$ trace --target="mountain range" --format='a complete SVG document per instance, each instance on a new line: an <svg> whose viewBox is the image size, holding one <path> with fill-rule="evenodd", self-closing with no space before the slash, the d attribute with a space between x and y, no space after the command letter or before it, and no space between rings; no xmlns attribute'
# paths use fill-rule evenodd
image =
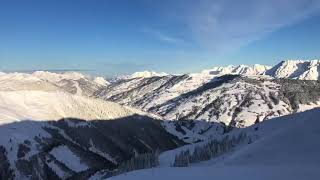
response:
<svg viewBox="0 0 320 180"><path fill-rule="evenodd" d="M218 67L192 74L143 77L119 80L105 87L100 89L94 93L95 97L138 108L151 113L157 114L167 119L184 121L184 129L187 129L207 137L217 132L211 132L212 129L216 129L216 123L231 127L247 127L264 120L314 108L319 106L320 102L320 88L318 71L319 67L319 60L307 61L303 61L299 60L295 61L284 61L273 67L259 65L249 66L242 65L236 66ZM207 121L215 123L215 125L209 126L199 127L192 122Z"/></svg>
<svg viewBox="0 0 320 180"><path fill-rule="evenodd" d="M287 60L273 66L255 65L251 66L243 65L236 66L216 67L195 73L177 75L145 71L118 77L109 82L104 77L92 77L75 72L59 73L40 71L29 73L0 73L0 179L103 179L118 171L124 162L143 154L160 152L160 167L167 152L177 152L179 148L184 148L208 141L245 132L250 139L250 146L244 145L235 148L235 154L231 156L222 155L227 159L218 163L236 164L265 161L268 156L257 156L263 146L273 143L280 153L292 147L293 143L285 147L279 145L297 134L293 132L299 127L304 128L300 131L312 139L317 138L317 133L313 134L306 129L317 125L318 110L311 110L320 107L320 60ZM291 128L282 135L273 134L273 129L284 129L289 126ZM299 149L291 155L300 156L304 151ZM312 163L319 163L316 158ZM311 147L309 141L305 146ZM254 156L251 160L246 156ZM292 125L290 119L294 119Z"/></svg>

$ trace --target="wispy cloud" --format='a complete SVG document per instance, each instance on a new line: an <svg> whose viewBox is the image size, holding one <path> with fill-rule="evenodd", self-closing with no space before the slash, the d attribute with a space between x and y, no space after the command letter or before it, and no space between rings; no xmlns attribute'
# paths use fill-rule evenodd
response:
<svg viewBox="0 0 320 180"><path fill-rule="evenodd" d="M165 14L170 14L170 18L175 20L177 24L183 25L190 35L188 41L197 42L200 46L204 46L215 52L222 52L237 49L254 41L258 40L279 29L296 23L311 16L320 10L320 0L243 0L239 1L231 0L201 0L197 1L189 0L178 0L173 4L168 2L167 5L170 12L166 11Z"/></svg>
<svg viewBox="0 0 320 180"><path fill-rule="evenodd" d="M180 43L184 43L184 40L173 36L171 36L162 32L161 31L149 28L145 28L141 30L143 31L142 32L146 33L150 35L154 38L160 41L167 43L177 44Z"/></svg>

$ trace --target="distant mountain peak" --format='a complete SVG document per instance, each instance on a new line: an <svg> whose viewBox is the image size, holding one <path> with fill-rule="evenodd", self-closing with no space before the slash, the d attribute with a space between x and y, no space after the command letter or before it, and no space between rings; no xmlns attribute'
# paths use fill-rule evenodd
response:
<svg viewBox="0 0 320 180"><path fill-rule="evenodd" d="M93 81L98 84L104 86L108 85L109 84L111 83L106 80L104 79L106 78L100 77L95 77Z"/></svg>
<svg viewBox="0 0 320 180"><path fill-rule="evenodd" d="M319 80L320 68L320 60L285 60L276 65L272 68L265 72L265 74L276 78L290 78L294 79L315 80Z"/></svg>
<svg viewBox="0 0 320 180"><path fill-rule="evenodd" d="M147 78L157 76L161 77L163 76L167 76L168 74L164 72L158 72L160 73L153 71L143 71L139 72L136 72L129 76L128 77L127 79L140 78Z"/></svg>
<svg viewBox="0 0 320 180"><path fill-rule="evenodd" d="M80 73L76 72L71 72L57 73L46 71L37 71L33 73L32 74L32 75L38 77L38 78L46 80L50 82L57 82L62 80L63 79L67 79L78 80L84 78L86 78L86 76Z"/></svg>
<svg viewBox="0 0 320 180"><path fill-rule="evenodd" d="M258 64L254 64L256 65L238 65L220 66L214 67L210 69L204 70L199 74L208 74L218 76L228 74L234 74L250 76L259 75L263 74L266 71L272 67L263 65Z"/></svg>

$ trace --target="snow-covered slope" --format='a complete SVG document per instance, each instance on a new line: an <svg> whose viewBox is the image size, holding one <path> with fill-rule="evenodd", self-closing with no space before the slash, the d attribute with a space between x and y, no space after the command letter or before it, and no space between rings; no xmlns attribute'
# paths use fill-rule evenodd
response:
<svg viewBox="0 0 320 180"><path fill-rule="evenodd" d="M59 89L61 89L54 84L50 83L49 83L37 77L33 76L29 74L21 73L10 73L6 74L0 74L0 90L2 91L6 91L25 90L32 90L51 91L55 91Z"/></svg>
<svg viewBox="0 0 320 180"><path fill-rule="evenodd" d="M203 180L215 179L228 180L232 180L236 179L243 180L289 180L302 180L300 179L317 180L319 177L318 168L314 166L310 167L303 168L292 166L282 167L261 167L231 166L229 167L203 167L181 168L169 168L151 169L136 171L125 174L119 176L108 178L108 180L140 180L144 179L161 180L165 179L168 180L177 180L175 179L192 180L196 179Z"/></svg>
<svg viewBox="0 0 320 180"><path fill-rule="evenodd" d="M319 179L320 173L318 169L320 165L320 160L318 153L320 150L320 144L318 140L320 136L319 130L320 122L318 118L320 115L320 109L316 109L305 112L278 118L261 123L246 129L240 129L233 132L233 134L241 132L245 132L255 140L252 143L238 147L233 151L206 162L202 162L185 168L160 168L136 171L122 175L110 178L111 179L120 180L131 179L129 180L142 179L173 179L182 179L186 180L201 179L244 179L248 180L265 179L275 179L279 180L288 179L307 179L314 180Z"/></svg>
<svg viewBox="0 0 320 180"><path fill-rule="evenodd" d="M17 90L13 91L0 91L0 159L2 164L0 167L0 178L9 179L15 176L15 179L55 179L72 177L76 179L86 177L98 170L112 171L119 163L133 156L137 153L141 153L151 151L158 149L165 150L174 148L182 144L177 138L166 132L158 120L154 119L155 116L147 114L129 107L125 107L115 103L72 94L62 91ZM147 130L141 130L142 127Z"/></svg>
<svg viewBox="0 0 320 180"><path fill-rule="evenodd" d="M97 77L93 79L80 73L76 72L56 73L40 71L38 71L31 74L31 75L39 78L45 81L52 83L70 93L80 95L90 96L97 90L102 87L104 87L109 83L101 77Z"/></svg>
<svg viewBox="0 0 320 180"><path fill-rule="evenodd" d="M45 72L36 72L35 74L11 73L0 75L0 179L64 179L68 178L79 179L85 179L98 170L111 171L120 163L138 154L157 150L155 149L166 150L178 147L183 143L165 130L156 116L133 108L120 105L116 103L94 98L88 97L89 93L102 86L78 74L70 74L68 78L63 75ZM77 85L76 92L73 92L73 85Z"/></svg>
<svg viewBox="0 0 320 180"><path fill-rule="evenodd" d="M136 114L143 114L142 112L128 107L123 107L118 104L97 99L93 99L82 96L74 95L64 92L27 91L0 91L0 124L22 120L58 120L64 118L75 118L88 120L105 119L112 119L124 117Z"/></svg>

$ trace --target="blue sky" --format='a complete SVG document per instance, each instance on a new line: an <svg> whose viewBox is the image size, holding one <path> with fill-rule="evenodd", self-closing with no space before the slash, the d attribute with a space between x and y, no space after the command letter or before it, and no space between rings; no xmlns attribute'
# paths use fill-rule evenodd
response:
<svg viewBox="0 0 320 180"><path fill-rule="evenodd" d="M135 71L148 70L163 71L173 73L191 72L220 65L237 64L264 64L273 65L283 59L313 59L320 58L320 2L316 0L253 0L234 1L228 0L164 0L158 1L140 0L49 0L0 0L0 71L59 70L82 70L94 74L100 74L108 76L131 73Z"/></svg>

